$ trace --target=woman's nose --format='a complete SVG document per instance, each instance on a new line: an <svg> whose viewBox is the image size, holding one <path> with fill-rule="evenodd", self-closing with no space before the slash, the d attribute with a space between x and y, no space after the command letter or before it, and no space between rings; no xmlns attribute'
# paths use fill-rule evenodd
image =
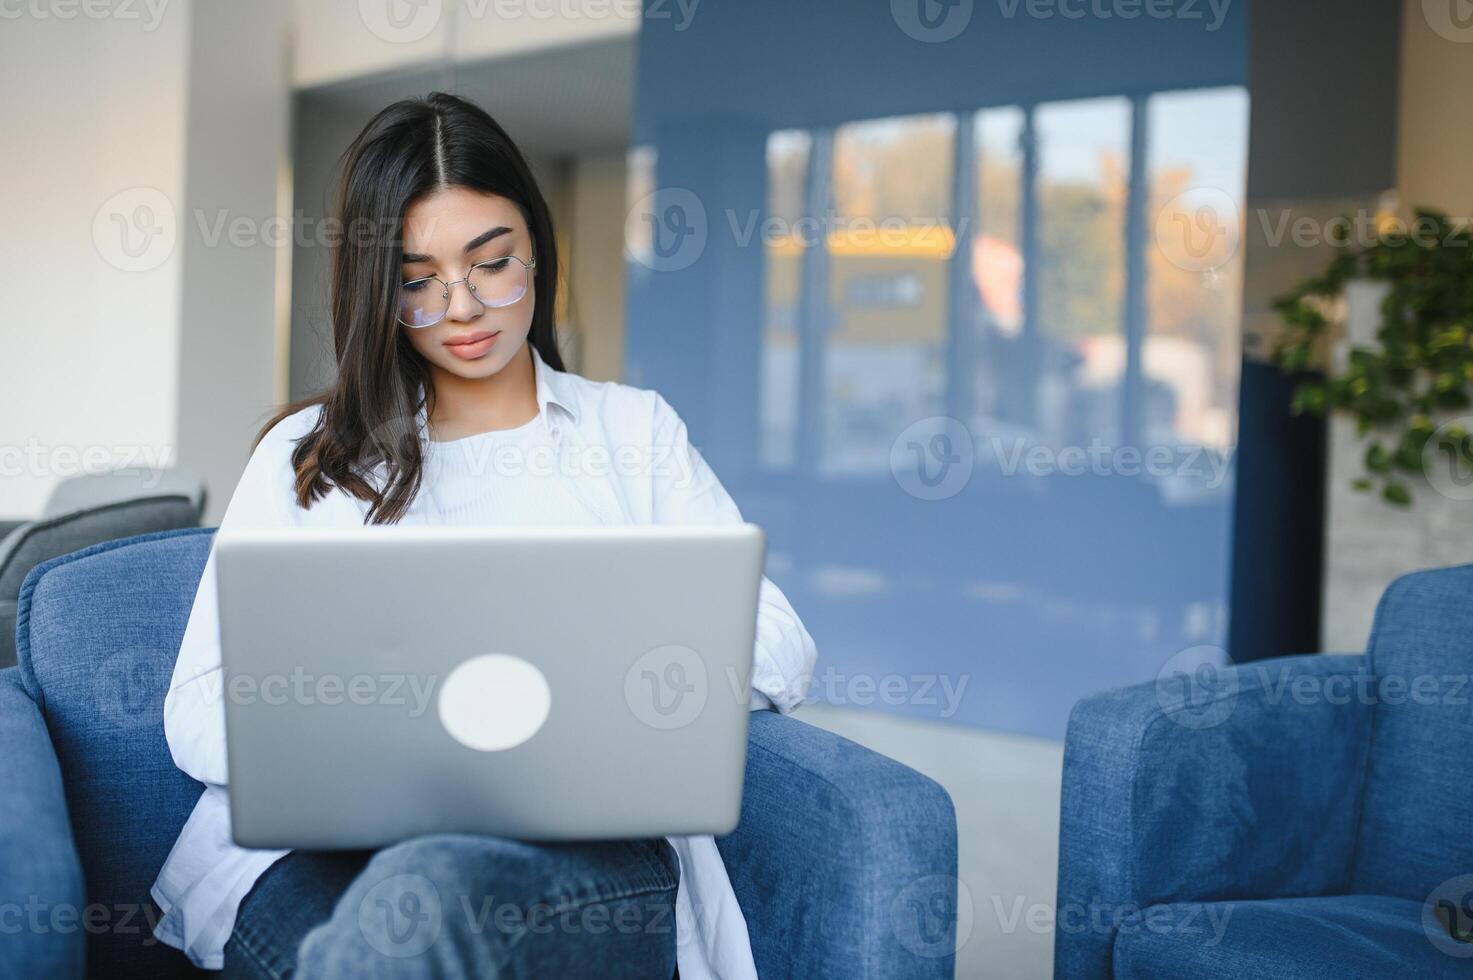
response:
<svg viewBox="0 0 1473 980"><path fill-rule="evenodd" d="M446 318L451 320L462 321L473 320L479 317L485 309L484 305L477 299L466 281L460 281L450 286Z"/></svg>

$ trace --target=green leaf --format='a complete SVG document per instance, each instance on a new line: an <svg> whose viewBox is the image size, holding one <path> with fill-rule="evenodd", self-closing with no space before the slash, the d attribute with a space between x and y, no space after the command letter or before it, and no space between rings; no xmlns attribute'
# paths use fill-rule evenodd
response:
<svg viewBox="0 0 1473 980"><path fill-rule="evenodd" d="M1367 448L1365 458L1365 467L1372 472L1384 474L1390 472L1390 457L1386 450L1377 442L1373 442Z"/></svg>
<svg viewBox="0 0 1473 980"><path fill-rule="evenodd" d="M1396 467L1406 472L1419 475L1423 473L1423 458L1420 445L1408 440L1401 444L1394 455L1393 460Z"/></svg>
<svg viewBox="0 0 1473 980"><path fill-rule="evenodd" d="M1383 489L1382 498L1393 505L1405 507L1410 506L1412 498L1409 489L1406 484L1395 481L1388 481Z"/></svg>

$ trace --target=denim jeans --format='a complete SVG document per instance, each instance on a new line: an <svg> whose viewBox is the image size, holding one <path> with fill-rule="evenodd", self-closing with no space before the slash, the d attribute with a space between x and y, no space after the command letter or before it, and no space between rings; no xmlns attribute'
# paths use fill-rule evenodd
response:
<svg viewBox="0 0 1473 980"><path fill-rule="evenodd" d="M664 838L565 844L534 844L481 835L442 834L418 837L377 851L293 851L268 868L244 899L224 953L224 978L282 978L434 977L459 978L670 978L676 965L675 901L679 863Z"/></svg>

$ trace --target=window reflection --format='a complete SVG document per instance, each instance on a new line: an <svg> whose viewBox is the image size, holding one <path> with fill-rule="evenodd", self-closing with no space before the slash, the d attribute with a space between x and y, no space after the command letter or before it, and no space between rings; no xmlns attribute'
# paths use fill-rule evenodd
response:
<svg viewBox="0 0 1473 980"><path fill-rule="evenodd" d="M790 130L771 133L766 150L768 175L767 212L773 227L765 241L764 276L764 303L759 388L760 425L758 451L759 464L768 469L792 469L797 455L800 378L799 298L804 247L799 222L804 215L812 138L804 131Z"/></svg>
<svg viewBox="0 0 1473 980"><path fill-rule="evenodd" d="M1035 418L1039 440L1051 446L1086 445L1094 438L1110 444L1120 443L1124 334L1125 225L1130 148L1131 106L1125 99L1107 98L1041 105L1035 110L1038 169L1036 185L1038 279L1036 320L1039 343Z"/></svg>
<svg viewBox="0 0 1473 980"><path fill-rule="evenodd" d="M1238 190L1245 182L1249 98L1244 88L1231 88L1155 94L1149 103L1151 217L1155 229L1149 254L1149 304L1143 355L1145 386L1156 396L1147 400L1142 436L1149 442L1199 445L1226 453L1235 440L1242 266L1239 245L1243 218Z"/></svg>
<svg viewBox="0 0 1473 980"><path fill-rule="evenodd" d="M1236 238L1245 178L1247 95L1237 87L985 107L962 115L927 114L768 134L767 215L784 231L765 240L758 457L775 480L746 489L791 523L791 589L854 668L895 662L896 652L925 647L930 661L987 672L989 688L974 717L1022 730L1038 727L1037 712L1051 703L1057 725L1081 687L1151 677L1169 652L1200 644L1223 644L1232 480L1226 465L1235 439L1242 256ZM892 449L909 426L934 416L954 418L973 437L974 469L955 496L931 501L908 491L891 467ZM1147 451L1171 454L1166 472L1141 464ZM1051 687L1061 663L1072 673L1075 687Z"/></svg>
<svg viewBox="0 0 1473 980"><path fill-rule="evenodd" d="M832 221L826 236L828 287L826 293L827 321L822 332L823 390L818 472L829 477L887 474L896 418L917 419L942 412L944 395L948 265L955 239L950 226L951 161L956 119L949 115L925 115L854 123L837 128L833 136Z"/></svg>
<svg viewBox="0 0 1473 980"><path fill-rule="evenodd" d="M1176 255L1151 231L1157 221L1190 221L1193 229L1242 224L1236 205L1245 174L1247 99L1245 89L1236 87L1158 94L1135 100L1116 97L985 108L971 115L959 146L957 116L933 114L849 123L830 132L782 131L771 134L767 148L769 217L777 219L766 246L759 459L771 470L801 466L805 427L811 432L808 467L822 477L886 476L893 433L911 421L957 409L986 458L992 445L1205 447L1226 455L1234 439L1241 259L1233 237ZM818 388L804 408L805 370ZM1148 148L1133 175L1132 144ZM958 159L967 183L954 181Z"/></svg>

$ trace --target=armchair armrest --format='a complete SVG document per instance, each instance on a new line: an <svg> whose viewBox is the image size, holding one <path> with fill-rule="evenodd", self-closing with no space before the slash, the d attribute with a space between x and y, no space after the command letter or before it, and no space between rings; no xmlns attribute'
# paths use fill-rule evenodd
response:
<svg viewBox="0 0 1473 980"><path fill-rule="evenodd" d="M83 877L70 826L58 761L41 713L21 683L17 668L0 670L0 869L0 975L19 977L82 977L84 968L86 929Z"/></svg>
<svg viewBox="0 0 1473 980"><path fill-rule="evenodd" d="M0 598L0 669L16 666L15 635L18 612L18 602L13 599Z"/></svg>
<svg viewBox="0 0 1473 980"><path fill-rule="evenodd" d="M1114 932L1150 906L1170 902L1320 895L1344 890L1347 884L1369 744L1371 698L1367 696L1369 674L1363 656L1313 655L1266 660L1217 670L1210 689L1158 680L1081 700L1071 715L1065 747L1055 950L1057 976L1108 977Z"/></svg>
<svg viewBox="0 0 1473 980"><path fill-rule="evenodd" d="M957 898L955 813L949 795L932 780L899 763L845 739L773 710L752 711L741 820L735 831L716 840L745 917L758 972L764 976L797 978L866 977L870 980L951 978L954 970Z"/></svg>

